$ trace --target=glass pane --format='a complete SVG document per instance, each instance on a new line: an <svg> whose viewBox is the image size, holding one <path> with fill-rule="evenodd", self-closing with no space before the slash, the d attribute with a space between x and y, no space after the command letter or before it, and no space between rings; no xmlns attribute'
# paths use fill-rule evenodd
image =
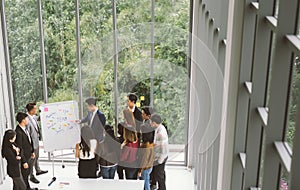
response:
<svg viewBox="0 0 300 190"><path fill-rule="evenodd" d="M30 102L37 102L43 100L42 82L40 62L40 40L38 20L37 1L35 0L30 0L22 1L12 0L10 1L5 1L5 7L7 27L11 69L12 71L12 78L13 90L15 95L14 98L15 112L21 111L25 112L25 105Z"/></svg>
<svg viewBox="0 0 300 190"><path fill-rule="evenodd" d="M267 109L269 107L270 95L271 80L272 76L271 74L272 72L272 66L274 58L274 54L276 43L276 33L273 33L272 31L271 40L271 46L270 59L268 67L267 84L267 90L266 105ZM261 146L260 153L260 160L259 173L259 177L258 186L261 187L262 187L263 181L264 161L265 157L265 140L266 138L265 129L263 126L262 128Z"/></svg>
<svg viewBox="0 0 300 190"><path fill-rule="evenodd" d="M78 100L77 91L77 69L76 48L75 25L75 6L74 1L48 0L44 0L42 3L42 11L43 25L46 62L46 66L48 94L48 103L70 100ZM48 152L44 152L41 146L40 155L40 159L48 159L50 155ZM65 154L66 150L62 150L57 154ZM37 1L35 1L35 7L37 7ZM54 154L56 155L57 150Z"/></svg>
<svg viewBox="0 0 300 190"><path fill-rule="evenodd" d="M300 14L298 14L298 18L299 16L298 21L298 29L297 34L299 38L300 32L300 21L299 17L300 19Z"/></svg>
<svg viewBox="0 0 300 190"><path fill-rule="evenodd" d="M80 27L81 43L82 69L82 80L83 100L90 96L94 96L98 98L97 107L103 112L106 117L107 123L114 126L114 80L113 47L112 12L112 0L106 0L104 1L100 0L92 1L84 0L80 2ZM84 105L84 116L87 110Z"/></svg>
<svg viewBox="0 0 300 190"><path fill-rule="evenodd" d="M169 160L176 161L184 161L184 154L178 154L178 150L183 151L186 142L187 122L187 87L189 77L187 65L188 47L189 1L155 1L154 45L155 50L153 63L154 69L154 75L151 77L151 1L118 1L117 7L119 11L118 18L119 62L118 73L119 111L119 119L122 120L122 114L121 110L127 106L124 97L131 92L135 93L139 98L137 105L141 107L149 105L151 101L150 96L151 87L150 81L153 77L154 85L154 107L156 112L162 115L163 123L168 129L169 134L170 152L171 155ZM178 149L174 153L172 149Z"/></svg>
<svg viewBox="0 0 300 190"><path fill-rule="evenodd" d="M281 172L279 184L279 190L288 190L289 188L289 176L287 172L284 168L285 167L281 166Z"/></svg>
<svg viewBox="0 0 300 190"><path fill-rule="evenodd" d="M42 7L44 31L44 38L46 58L47 72L47 79L49 102L56 102L68 100L77 100L77 89L77 83L76 85L77 77L76 40L75 25L75 1L50 0L42 1Z"/></svg>
<svg viewBox="0 0 300 190"><path fill-rule="evenodd" d="M262 133L261 142L260 157L259 173L259 176L258 187L262 187L263 181L263 176L264 172L263 174L264 167L265 151L265 144L266 136L265 129L266 128L262 127Z"/></svg>
<svg viewBox="0 0 300 190"><path fill-rule="evenodd" d="M292 149L293 145L293 142L295 130L296 117L296 113L297 109L299 93L300 85L300 62L299 57L296 57L295 59L293 71L292 75L291 86L290 100L289 105L288 122L287 131L285 135L285 140L291 147Z"/></svg>
<svg viewBox="0 0 300 190"><path fill-rule="evenodd" d="M268 70L268 77L267 82L268 80L267 88L268 92L267 94L266 107L268 107L270 98L270 94L271 80L272 74L271 76L272 70L272 65L274 57L275 46L276 44L275 45L276 39L276 33L273 33L272 31L271 44L271 53L269 65Z"/></svg>
<svg viewBox="0 0 300 190"><path fill-rule="evenodd" d="M138 97L137 105L140 110L141 106L150 105L150 74L151 52L151 1L142 0L140 1L128 0L130 1L117 1L117 8L119 11L117 23L118 29L118 49L119 63L117 72L118 74L118 91L119 95L118 100L118 116L120 121L124 120L123 117L122 110L127 107L126 96L130 93L135 93Z"/></svg>
<svg viewBox="0 0 300 190"><path fill-rule="evenodd" d="M187 123L187 97L188 71L187 66L189 14L189 0L177 2L161 1L155 3L155 34L154 87L154 102L157 113L161 113L169 130L170 144L180 144L182 151L184 147ZM82 81L83 99L92 95L99 99L97 106L105 114L108 124L114 125L114 89L114 60L112 18L112 0L98 0L94 1L82 0L80 4L80 39L82 63ZM118 55L118 97L118 119L122 122L122 111L126 106L126 95L131 92L137 93L139 99L136 106L149 105L150 99L151 29L151 1L117 0ZM43 2L43 12L48 79L49 95L49 101L59 101L73 99L77 99L77 74L75 26L75 10L73 1L48 0ZM185 157L182 152L174 157L182 162ZM178 150L178 146L174 147Z"/></svg>
<svg viewBox="0 0 300 190"><path fill-rule="evenodd" d="M274 14L274 17L277 18L278 18L279 6L279 0L275 0Z"/></svg>
<svg viewBox="0 0 300 190"><path fill-rule="evenodd" d="M168 1L168 3L159 0L156 6L156 16L155 51L154 78L155 76L154 97L154 104L157 110L162 113L165 119L165 124L168 129L171 144L185 144L185 137L187 122L186 114L188 106L186 95L187 95L187 85L189 80L187 63L188 59L188 27L189 17L188 13L189 9L189 5L188 1Z"/></svg>
<svg viewBox="0 0 300 190"><path fill-rule="evenodd" d="M188 86L189 82L188 65L188 43L189 21L189 1L183 0L185 1L156 1L155 8L155 44L154 79L154 104L157 111L163 115L164 123L168 130L170 147L170 161L179 161L180 159L184 160L184 146L186 143L187 124L188 96Z"/></svg>

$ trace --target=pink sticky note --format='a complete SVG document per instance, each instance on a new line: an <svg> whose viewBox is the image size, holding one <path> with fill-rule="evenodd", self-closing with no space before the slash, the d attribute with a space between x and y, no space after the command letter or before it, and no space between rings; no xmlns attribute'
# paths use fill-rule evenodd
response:
<svg viewBox="0 0 300 190"><path fill-rule="evenodd" d="M48 108L46 106L44 109L44 112L48 112Z"/></svg>

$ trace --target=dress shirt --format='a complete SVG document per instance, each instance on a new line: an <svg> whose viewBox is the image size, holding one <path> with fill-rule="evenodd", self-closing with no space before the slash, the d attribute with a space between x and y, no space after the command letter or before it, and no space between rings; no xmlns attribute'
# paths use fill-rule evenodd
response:
<svg viewBox="0 0 300 190"><path fill-rule="evenodd" d="M26 127L21 126L19 125L25 133L26 134L28 138L30 143L31 143L31 138L29 132Z"/></svg>
<svg viewBox="0 0 300 190"><path fill-rule="evenodd" d="M90 126L91 126L94 118L98 110L97 108L93 113L93 114L90 121Z"/></svg>
<svg viewBox="0 0 300 190"><path fill-rule="evenodd" d="M134 113L135 109L136 106L134 105L132 109L129 107L127 108Z"/></svg>

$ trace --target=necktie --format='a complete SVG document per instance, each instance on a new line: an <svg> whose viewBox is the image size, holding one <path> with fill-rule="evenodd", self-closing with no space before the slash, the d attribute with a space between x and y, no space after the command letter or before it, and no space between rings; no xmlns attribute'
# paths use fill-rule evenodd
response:
<svg viewBox="0 0 300 190"><path fill-rule="evenodd" d="M90 122L90 126L92 126L92 123L95 116L96 112L93 112L91 118Z"/></svg>
<svg viewBox="0 0 300 190"><path fill-rule="evenodd" d="M33 120L34 126L38 131L38 127L36 119L34 117L32 118Z"/></svg>
<svg viewBox="0 0 300 190"><path fill-rule="evenodd" d="M35 126L34 126L36 129L38 133L38 135L40 135L40 131L37 120L35 119L37 118L33 118L34 122L35 122Z"/></svg>
<svg viewBox="0 0 300 190"><path fill-rule="evenodd" d="M31 143L31 140L29 132L27 129L28 128L25 128L25 132L28 138L30 143Z"/></svg>

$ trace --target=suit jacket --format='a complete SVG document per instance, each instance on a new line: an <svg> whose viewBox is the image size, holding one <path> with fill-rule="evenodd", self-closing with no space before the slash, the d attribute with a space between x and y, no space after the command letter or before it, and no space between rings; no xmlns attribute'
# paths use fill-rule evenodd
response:
<svg viewBox="0 0 300 190"><path fill-rule="evenodd" d="M22 164L28 162L31 157L31 156L34 151L32 138L30 136L31 140L31 143L27 135L19 125L18 124L15 130L16 132L16 141L15 141L18 147L22 150L21 153L21 160Z"/></svg>
<svg viewBox="0 0 300 190"><path fill-rule="evenodd" d="M97 154L99 157L98 164L99 162L100 166L111 166L116 164L117 162L118 164L119 152L119 148L120 144L113 138L108 135L109 136L105 136L104 140L99 143L97 150Z"/></svg>
<svg viewBox="0 0 300 190"><path fill-rule="evenodd" d="M106 119L103 113L99 110L98 109L92 121L93 112L88 112L88 115L80 121L82 122L80 123L85 123L87 122L89 126L91 126L92 129L98 142L101 142L103 139L103 134L104 128L106 121Z"/></svg>
<svg viewBox="0 0 300 190"><path fill-rule="evenodd" d="M142 113L136 106L135 109L133 113L135 119L136 129L138 133L138 137L140 133L140 126L143 122Z"/></svg>
<svg viewBox="0 0 300 190"><path fill-rule="evenodd" d="M30 118L32 117L28 116L29 121L27 127L28 130L32 139L33 144L33 148L36 149L40 148L39 147L39 144L40 130L39 126L36 119L34 118ZM37 129L35 126L36 123Z"/></svg>
<svg viewBox="0 0 300 190"><path fill-rule="evenodd" d="M19 166L20 161L16 159L17 154L15 150L14 151L13 147L11 143L10 146L3 147L3 155L5 159L6 159L8 164L7 165L7 172L9 176L13 178L14 177L19 177L21 176L20 171L20 164ZM15 143L14 145L17 147L17 146Z"/></svg>

